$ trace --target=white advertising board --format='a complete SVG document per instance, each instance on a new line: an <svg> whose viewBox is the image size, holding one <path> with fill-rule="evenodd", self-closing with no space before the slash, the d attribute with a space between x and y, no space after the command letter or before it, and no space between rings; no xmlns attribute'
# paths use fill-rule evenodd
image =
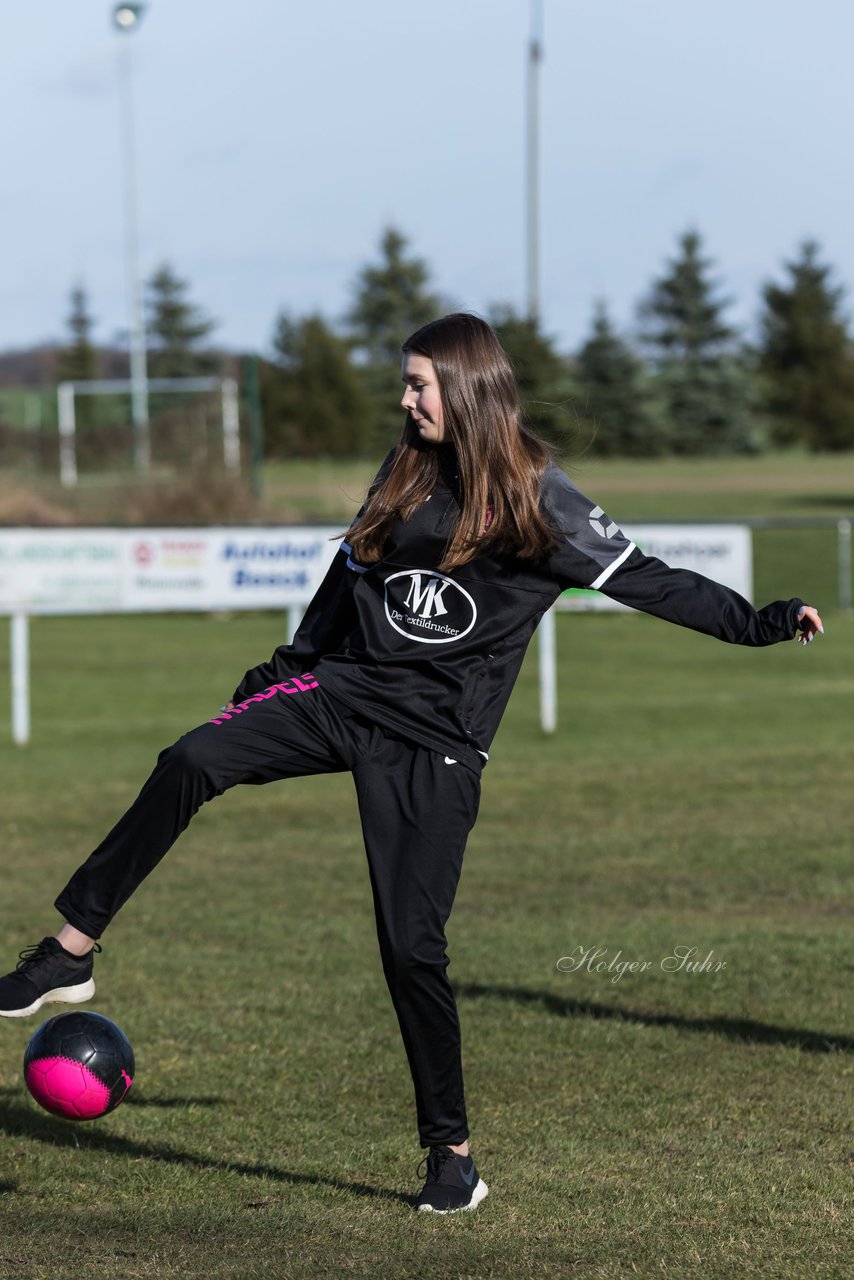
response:
<svg viewBox="0 0 854 1280"><path fill-rule="evenodd" d="M150 611L205 611L284 608L308 603L336 552L338 530L332 527L236 528L113 530L85 529L17 529L0 531L0 614L61 614ZM638 525L624 530L642 550L674 566L694 569L752 598L752 553L750 529L732 525ZM596 591L567 591L558 606L569 609L619 609L623 607Z"/></svg>
<svg viewBox="0 0 854 1280"><path fill-rule="evenodd" d="M733 525L643 525L623 526L623 532L646 554L657 557L672 567L691 569L735 590L748 599L752 599L753 586L751 530L747 526ZM598 591L571 590L561 596L557 604L560 609L579 610L623 610L627 608Z"/></svg>
<svg viewBox="0 0 854 1280"><path fill-rule="evenodd" d="M251 609L280 609L308 603L336 552L338 528L277 528L101 530L0 530L0 614L67 614L150 611L207 611Z"/></svg>

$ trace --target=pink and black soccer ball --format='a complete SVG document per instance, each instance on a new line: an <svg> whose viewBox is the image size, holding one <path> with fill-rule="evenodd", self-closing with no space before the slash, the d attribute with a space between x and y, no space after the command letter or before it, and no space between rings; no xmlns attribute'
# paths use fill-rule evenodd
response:
<svg viewBox="0 0 854 1280"><path fill-rule="evenodd" d="M125 1097L132 1083L135 1069L134 1053L127 1038L117 1025L102 1015L85 1011L69 1011L52 1017L38 1028L26 1048L24 1059L24 1078L30 1093L40 1105L53 1114L69 1120L90 1120L105 1115L115 1109Z"/></svg>

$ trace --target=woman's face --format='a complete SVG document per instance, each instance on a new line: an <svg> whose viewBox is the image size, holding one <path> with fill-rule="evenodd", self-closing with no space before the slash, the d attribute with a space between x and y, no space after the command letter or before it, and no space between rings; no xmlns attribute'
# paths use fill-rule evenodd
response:
<svg viewBox="0 0 854 1280"><path fill-rule="evenodd" d="M402 364L402 376L406 389L401 401L402 407L408 411L423 440L436 444L443 443L446 439L440 391L432 360L412 352L405 352Z"/></svg>

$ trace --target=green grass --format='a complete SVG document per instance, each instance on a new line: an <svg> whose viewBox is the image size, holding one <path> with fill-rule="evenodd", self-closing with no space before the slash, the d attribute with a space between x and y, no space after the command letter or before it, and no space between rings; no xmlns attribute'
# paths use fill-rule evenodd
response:
<svg viewBox="0 0 854 1280"><path fill-rule="evenodd" d="M378 960L368 881L350 781L345 775L235 790L208 806L107 933L95 1007L122 1024L137 1049L138 1079L130 1100L104 1121L74 1127L41 1113L20 1080L22 1050L38 1019L2 1024L0 1066L0 1276L198 1277L435 1276L841 1277L850 1275L850 1109L854 1044L850 1029L852 788L850 620L830 615L826 637L807 649L737 650L640 616L560 616L560 729L547 740L538 729L534 661L527 662L484 776L484 798L449 928L450 973L458 992L474 1153L492 1192L476 1214L427 1220L410 1212L419 1155L406 1061ZM4 866L0 943L7 960L53 925L52 896L135 793L161 747L216 708L245 669L279 642L281 618L245 614L226 621L194 616L34 620L32 627L35 727L27 750L2 741ZM651 965L644 973L558 972L558 959L594 945ZM718 973L663 972L660 961L682 945L726 962Z"/></svg>
<svg viewBox="0 0 854 1280"><path fill-rule="evenodd" d="M0 1277L204 1277L451 1276L842 1277L850 1274L851 946L851 622L828 609L828 635L808 649L738 650L639 616L560 616L560 729L548 740L538 730L534 660L527 661L485 773L483 801L449 928L450 974L458 990L474 1151L492 1193L475 1215L426 1221L409 1210L419 1156L406 1060L379 966L365 863L349 779L339 776L233 791L207 808L107 933L95 1006L125 1027L137 1050L138 1079L130 1100L105 1121L74 1127L42 1114L23 1089L19 1060L38 1019L0 1025ZM32 621L34 742L21 750L2 736L4 868L0 944L7 960L53 925L52 896L135 794L160 748L219 705L245 669L279 642L284 619L246 614L226 620L181 616ZM851 514L853 459L781 455L752 460L575 463L574 479L621 521L703 516ZM368 462L270 464L258 519L346 521L374 470ZM824 606L837 598L834 529L755 532L756 600L799 594ZM649 965L642 973L558 972L557 960L594 946ZM120 518L120 494L102 477L82 485L73 502L75 519ZM660 962L682 946L726 963L717 973L663 972ZM8 724L7 679L0 683L0 724ZM48 485L39 491L49 509L65 499ZM20 504L8 475L1 494Z"/></svg>
<svg viewBox="0 0 854 1280"><path fill-rule="evenodd" d="M854 514L854 454L815 455L794 450L746 458L696 459L592 459L586 456L567 459L565 465L579 487L607 507L618 521L651 520L664 515L689 519L755 516L830 517ZM229 508L228 493L238 494L234 485L212 476L204 482L217 484L221 520L333 523L348 521L357 509L380 458L368 459L296 459L268 462L263 471L263 497L253 505L243 493ZM0 470L0 517L5 523L4 510L27 509L23 498L39 499L47 510L62 510L77 523L125 523L139 496L152 488L126 472L119 474L81 472L78 490L63 491L55 475L34 476L30 471ZM192 520L192 489L166 474L154 477L154 489L160 488L171 519L176 517L170 497L177 491L183 494L188 516ZM150 505L155 516L156 492Z"/></svg>
<svg viewBox="0 0 854 1280"><path fill-rule="evenodd" d="M854 513L854 457L850 454L810 454L792 451L751 457L638 459L595 460L583 457L568 463L569 472L583 490L600 494L621 518L637 517L651 520L660 515L691 518L746 516L833 516Z"/></svg>
<svg viewBox="0 0 854 1280"><path fill-rule="evenodd" d="M778 516L821 517L854 514L854 454L820 455L792 451L746 458L694 459L594 459L584 456L566 459L563 464L579 488L609 507L617 520L651 520L664 515L689 519L747 516ZM285 519L340 520L354 514L376 469L377 460L297 459L269 462L264 469L264 510Z"/></svg>

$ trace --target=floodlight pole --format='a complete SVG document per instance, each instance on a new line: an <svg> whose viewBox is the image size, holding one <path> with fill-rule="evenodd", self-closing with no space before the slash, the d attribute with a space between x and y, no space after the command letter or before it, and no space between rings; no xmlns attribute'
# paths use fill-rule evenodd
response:
<svg viewBox="0 0 854 1280"><path fill-rule="evenodd" d="M531 0L531 30L528 48L527 79L527 113L526 175L527 205L526 235L527 281L527 308L529 320L536 323L539 319L540 305L539 164L540 136L539 121L540 70L543 55L543 0Z"/></svg>
<svg viewBox="0 0 854 1280"><path fill-rule="evenodd" d="M121 104L123 188L124 192L126 235L126 270L130 317L130 370L135 469L146 473L150 467L150 444L146 332L139 264L135 134L130 33L138 26L145 9L143 4L117 4L113 11L113 22L119 34L119 80Z"/></svg>
<svg viewBox="0 0 854 1280"><path fill-rule="evenodd" d="M531 0L531 27L528 48L527 74L526 185L527 194L526 245L527 279L527 316L532 326L538 329L540 317L540 175L539 170L540 132L539 123L540 69L543 58L543 16L544 0ZM553 733L557 726L556 641L555 613L553 608L545 612L537 629L541 727L545 733Z"/></svg>

